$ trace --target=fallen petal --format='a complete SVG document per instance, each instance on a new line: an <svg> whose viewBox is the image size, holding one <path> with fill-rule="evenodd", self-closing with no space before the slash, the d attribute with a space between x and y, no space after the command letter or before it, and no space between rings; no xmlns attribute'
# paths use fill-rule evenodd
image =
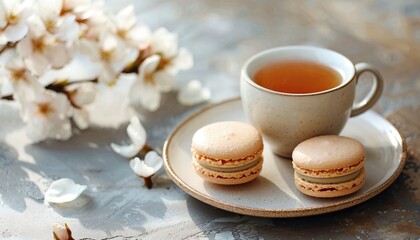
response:
<svg viewBox="0 0 420 240"><path fill-rule="evenodd" d="M147 134L145 130L137 116L133 116L130 120L130 123L127 128L127 133L134 145L141 146L142 149L144 145L145 145L147 137Z"/></svg>
<svg viewBox="0 0 420 240"><path fill-rule="evenodd" d="M128 145L120 145L113 143L111 143L111 147L113 151L122 156L127 158L131 158L135 156L140 152L143 147L143 146L136 145L132 144Z"/></svg>
<svg viewBox="0 0 420 240"><path fill-rule="evenodd" d="M72 201L79 197L82 193L82 192L86 190L87 186L85 185L80 185L75 183L72 179L67 178L63 178L53 182L48 189L45 194L45 199L47 202L56 203L64 203Z"/></svg>
<svg viewBox="0 0 420 240"><path fill-rule="evenodd" d="M202 87L201 83L197 80L193 80L189 82L185 88L180 89L177 98L180 103L187 106L192 106L201 103L210 99L211 95L211 93L209 89Z"/></svg>
<svg viewBox="0 0 420 240"><path fill-rule="evenodd" d="M135 116L134 116L130 118L130 123L127 128L127 133L132 143L133 144L127 145L121 145L113 143L111 143L111 147L113 151L124 157L128 158L132 158L136 156L142 149L144 146L146 142L147 136L146 132L144 128L141 124L139 119Z"/></svg>
<svg viewBox="0 0 420 240"><path fill-rule="evenodd" d="M145 156L144 163L148 166L153 168L156 173L163 165L163 161L162 157L161 157L154 151L149 151Z"/></svg>

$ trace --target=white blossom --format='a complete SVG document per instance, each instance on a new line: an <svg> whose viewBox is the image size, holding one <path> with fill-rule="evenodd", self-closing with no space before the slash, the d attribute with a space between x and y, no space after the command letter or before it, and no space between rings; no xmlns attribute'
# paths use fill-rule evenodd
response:
<svg viewBox="0 0 420 240"><path fill-rule="evenodd" d="M91 103L94 101L96 92L96 87L94 83L90 82L84 82L80 83L74 82L70 84L65 88L68 96L72 104L79 108Z"/></svg>
<svg viewBox="0 0 420 240"><path fill-rule="evenodd" d="M41 75L50 67L56 68L60 68L67 64L72 59L73 55L73 51L67 47L65 42L61 42L57 40L57 38L47 32L43 23L35 19L31 22L29 32L18 44L17 47L18 53L23 56L26 62L29 66L36 74Z"/></svg>
<svg viewBox="0 0 420 240"><path fill-rule="evenodd" d="M64 5L64 12L69 13L75 15L80 27L81 35L85 39L93 41L99 41L102 33L106 30L108 30L107 27L110 21L109 17L105 14L104 5L103 1L96 1L92 2L89 0L65 0Z"/></svg>
<svg viewBox="0 0 420 240"><path fill-rule="evenodd" d="M33 75L26 67L23 60L18 56L17 57L16 55L7 60L7 61L4 67L3 72L4 76L10 81L14 89L17 93L21 91L22 89L30 87L36 87L36 79Z"/></svg>
<svg viewBox="0 0 420 240"><path fill-rule="evenodd" d="M139 119L135 116L134 116L130 119L130 123L128 126L126 130L129 137L131 141L131 145L124 145L126 146L115 144L116 143L111 143L111 147L113 150L115 152L126 158L131 158L135 156L141 151L145 144L147 139L147 135L145 130L143 126L141 124Z"/></svg>
<svg viewBox="0 0 420 240"><path fill-rule="evenodd" d="M72 118L77 127L81 130L84 130L88 128L90 124L90 117L89 113L86 109L82 108L78 109L79 108L72 108Z"/></svg>
<svg viewBox="0 0 420 240"><path fill-rule="evenodd" d="M211 93L209 89L203 87L201 83L197 80L191 80L183 89L182 87L178 93L178 94L177 98L180 103L186 106L190 106L195 105L201 103L210 99L211 95Z"/></svg>
<svg viewBox="0 0 420 240"><path fill-rule="evenodd" d="M172 76L163 71L158 71L157 69L159 65L161 59L159 55L152 55L144 60L140 66L138 71L139 73L138 77L131 87L130 94L130 98L133 103L140 103L142 106L150 111L155 111L159 108L161 96L160 95L161 92L167 92L174 88L175 82Z"/></svg>
<svg viewBox="0 0 420 240"><path fill-rule="evenodd" d="M147 178L155 174L161 168L163 164L163 160L162 159L156 152L152 151L151 151L146 154L146 155L144 160L141 160L137 157L131 160L130 162L130 166L135 173L139 176L145 178Z"/></svg>
<svg viewBox="0 0 420 240"><path fill-rule="evenodd" d="M76 16L71 14L62 15L63 11L63 7L64 2L61 0L54 1L48 0L37 0L38 10L38 16L43 23L45 27L46 31L55 36L59 40L57 41L63 42L69 47L71 46L78 36L79 32L79 27L76 21Z"/></svg>
<svg viewBox="0 0 420 240"><path fill-rule="evenodd" d="M168 32L165 28L161 28L156 30L151 37L149 49L148 50L153 54L145 59L139 67L138 72L139 73L138 78L133 84L130 93L130 99L135 104L139 103L145 108L151 111L156 111L160 105L160 92L167 92L173 90L176 85L175 75L181 70L185 70L192 67L193 62L191 54L185 48L178 49L177 35Z"/></svg>
<svg viewBox="0 0 420 240"><path fill-rule="evenodd" d="M119 38L136 49L141 49L146 47L150 38L151 33L149 28L146 26L137 24L136 18L134 14L134 9L132 5L129 5L117 13L113 20L113 26L112 24L113 31Z"/></svg>
<svg viewBox="0 0 420 240"><path fill-rule="evenodd" d="M80 83L74 82L66 87L67 96L72 106L72 118L79 129L83 130L88 128L90 123L90 119L88 111L83 106L90 104L94 101L96 93L96 86L91 82L84 82Z"/></svg>
<svg viewBox="0 0 420 240"><path fill-rule="evenodd" d="M121 42L117 41L116 37L112 34L106 33L101 38L99 43L92 41L85 40L80 42L79 47L81 51L89 56L94 62L98 62L100 65L99 78L98 76L99 82L107 84L112 84L116 81L118 74L120 74L125 67L137 57L138 52L124 46Z"/></svg>
<svg viewBox="0 0 420 240"><path fill-rule="evenodd" d="M13 54L7 61L4 67L0 72L0 78L2 78L4 82L8 81L13 88L13 95L16 100L20 102L21 110L22 114L27 109L25 109L27 102L34 99L36 94L42 91L43 87L36 79L33 75L26 67L23 61L20 57L15 54Z"/></svg>
<svg viewBox="0 0 420 240"><path fill-rule="evenodd" d="M70 202L76 199L86 190L87 186L85 185L80 185L75 183L72 179L66 178L62 178L60 179L55 181L50 185L45 194L45 199L47 202L54 203L63 203Z"/></svg>
<svg viewBox="0 0 420 240"><path fill-rule="evenodd" d="M166 71L173 75L177 74L179 70L186 70L192 67L193 61L191 54L188 50L184 48L178 49L178 44L177 35L170 33L166 28L160 28L155 31L151 37L150 43L151 53L161 56L161 62L158 70Z"/></svg>
<svg viewBox="0 0 420 240"><path fill-rule="evenodd" d="M71 113L71 107L67 97L63 94L49 90L45 90L42 92L37 94L35 99L26 103L26 110L24 113L24 118L27 122L26 130L29 137L31 139L35 142L38 142L50 138L61 140L65 140L71 137L72 133L71 130L71 126L69 118Z"/></svg>
<svg viewBox="0 0 420 240"><path fill-rule="evenodd" d="M30 1L24 0L1 0L0 3L0 45L4 45L8 42L15 42L20 40L26 35L28 31L28 27L26 23L27 18L31 15L30 7Z"/></svg>
<svg viewBox="0 0 420 240"><path fill-rule="evenodd" d="M92 5L92 4L91 0L62 0L62 5L61 14L64 15L70 14L74 15L78 18L82 18L85 14L93 9L95 9Z"/></svg>

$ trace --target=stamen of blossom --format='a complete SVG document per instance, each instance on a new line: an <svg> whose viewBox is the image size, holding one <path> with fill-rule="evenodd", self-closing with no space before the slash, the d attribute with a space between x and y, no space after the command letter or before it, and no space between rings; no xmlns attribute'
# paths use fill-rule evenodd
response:
<svg viewBox="0 0 420 240"><path fill-rule="evenodd" d="M28 27L26 21L30 14L31 5L31 1L23 0L2 0L0 3L0 45L3 45L9 42L15 42L20 40L26 35L28 31Z"/></svg>
<svg viewBox="0 0 420 240"><path fill-rule="evenodd" d="M100 83L110 84L114 83L117 79L117 75L121 73L122 71L128 64L136 59L138 55L138 51L129 48L125 46L120 42L116 38L116 37L110 34L105 34L101 36L99 43L93 41L87 40L83 40L79 42L79 50L83 53L87 55L95 62L100 63L100 69L98 79Z"/></svg>
<svg viewBox="0 0 420 240"><path fill-rule="evenodd" d="M66 140L72 136L70 120L69 119L71 115L70 104L64 94L59 93L49 90L44 90L41 92L36 94L35 99L27 102L24 114L24 118L27 122L26 130L28 135L34 142L38 142L50 138L61 140Z"/></svg>
<svg viewBox="0 0 420 240"><path fill-rule="evenodd" d="M112 30L118 37L129 45L137 49L141 49L146 47L150 39L151 34L150 29L146 26L137 24L133 6L129 5L117 13L113 20Z"/></svg>
<svg viewBox="0 0 420 240"><path fill-rule="evenodd" d="M49 67L56 68L60 68L69 63L73 56L73 51L69 48L67 46L65 42L60 42L55 36L48 34L43 23L38 18L32 18L30 22L31 23L29 33L18 43L17 48L18 52L25 60L30 67L32 71L41 76Z"/></svg>

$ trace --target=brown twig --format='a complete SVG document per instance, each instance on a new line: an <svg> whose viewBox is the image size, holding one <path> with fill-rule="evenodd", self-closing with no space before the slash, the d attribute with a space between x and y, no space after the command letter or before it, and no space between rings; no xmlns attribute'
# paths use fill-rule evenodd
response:
<svg viewBox="0 0 420 240"><path fill-rule="evenodd" d="M67 95L69 99L70 99L65 88L66 87L75 84L84 83L88 82L97 83L98 81L98 79L96 77L95 79L91 79L76 81L72 81L72 82L60 80L56 81L45 86L46 89L61 93L63 93ZM9 94L11 95L2 96L1 99L6 100L14 100L13 94Z"/></svg>
<svg viewBox="0 0 420 240"><path fill-rule="evenodd" d="M151 179L153 175L151 176L142 178L144 179L144 185L149 189L151 189L153 185L153 184Z"/></svg>
<svg viewBox="0 0 420 240"><path fill-rule="evenodd" d="M8 42L0 51L0 55L1 54L8 49L14 48L17 44L17 42L13 42L12 44L12 42Z"/></svg>

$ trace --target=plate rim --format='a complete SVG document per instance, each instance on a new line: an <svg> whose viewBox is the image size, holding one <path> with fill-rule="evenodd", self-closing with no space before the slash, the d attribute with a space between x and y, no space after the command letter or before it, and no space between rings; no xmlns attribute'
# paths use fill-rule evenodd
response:
<svg viewBox="0 0 420 240"><path fill-rule="evenodd" d="M382 192L393 183L402 171L406 161L406 156L407 152L405 140L400 131L387 119L383 116L379 115L393 127L398 135L398 140L401 144L402 148L401 158L398 166L396 170L384 183L360 196L355 196L348 199L322 206L318 206L292 209L276 209L256 208L237 205L222 201L216 198L206 195L191 187L179 178L171 166L168 153L171 142L174 137L178 132L181 129L192 120L204 112L221 105L236 101L241 101L241 97L236 97L213 103L211 103L204 106L191 114L179 123L172 131L164 143L163 152L163 157L165 169L170 178L185 192L198 200L220 209L232 212L251 216L284 218L310 216L337 211L357 205L370 199Z"/></svg>

